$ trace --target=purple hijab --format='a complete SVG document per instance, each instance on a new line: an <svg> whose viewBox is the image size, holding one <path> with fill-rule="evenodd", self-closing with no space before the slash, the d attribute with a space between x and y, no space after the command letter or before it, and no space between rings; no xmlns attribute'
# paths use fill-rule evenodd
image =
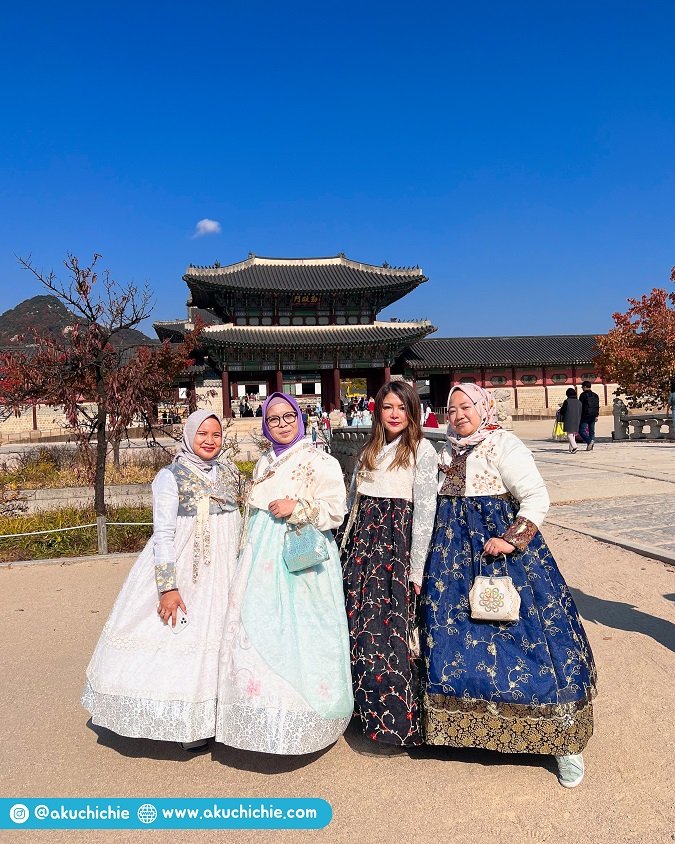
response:
<svg viewBox="0 0 675 844"><path fill-rule="evenodd" d="M278 392L273 392L267 397L262 406L262 427L263 435L271 442L274 452L277 457L303 439L305 435L305 429L300 408L295 399L291 396ZM278 443L274 438L266 422L267 412L268 407L275 401L282 399L297 413L298 425L298 432L295 438L290 442L286 444Z"/></svg>

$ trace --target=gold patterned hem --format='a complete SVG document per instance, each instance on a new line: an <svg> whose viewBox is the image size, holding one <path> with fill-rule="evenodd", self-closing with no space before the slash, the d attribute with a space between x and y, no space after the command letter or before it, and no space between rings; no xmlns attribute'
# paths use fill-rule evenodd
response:
<svg viewBox="0 0 675 844"><path fill-rule="evenodd" d="M456 747L473 747L507 753L529 753L561 756L582 753L593 732L593 712L591 698L594 694L594 689L588 697L576 702L557 705L525 705L502 703L437 695L424 695L423 702L426 744Z"/></svg>

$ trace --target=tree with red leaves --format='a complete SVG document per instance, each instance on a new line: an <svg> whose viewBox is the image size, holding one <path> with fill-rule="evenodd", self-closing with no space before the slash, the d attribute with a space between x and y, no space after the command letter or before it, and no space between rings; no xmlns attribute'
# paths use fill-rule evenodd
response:
<svg viewBox="0 0 675 844"><path fill-rule="evenodd" d="M34 344L25 350L0 354L0 407L17 411L23 406L34 404L61 406L84 456L91 455L90 442L97 441L90 477L94 484L94 508L100 525L105 524L105 467L110 445L119 444L131 424L141 422L150 435L157 403L172 400L175 380L191 361L189 357L202 326L187 334L183 343L173 344L168 341L152 346L125 345L125 332L138 326L151 313L151 295L147 286L141 289L132 283L120 285L105 270L100 279L95 267L101 256L95 254L90 264L81 266L76 256L69 254L65 262L70 278L63 284L52 271L46 274L36 269L30 258L19 259L21 266L28 270L73 312L73 326L60 337L35 337Z"/></svg>
<svg viewBox="0 0 675 844"><path fill-rule="evenodd" d="M615 326L608 334L597 338L600 353L595 360L601 373L605 378L618 384L617 392L625 395L630 407L662 406L667 403L670 381L675 375L675 294L661 288L654 288L651 293L638 299L628 299L629 309L624 313L612 314ZM671 280L675 282L675 267L671 274Z"/></svg>

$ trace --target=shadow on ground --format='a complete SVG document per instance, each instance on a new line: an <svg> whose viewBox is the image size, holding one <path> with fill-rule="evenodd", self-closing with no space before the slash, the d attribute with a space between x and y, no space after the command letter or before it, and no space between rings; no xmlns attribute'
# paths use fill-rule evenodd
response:
<svg viewBox="0 0 675 844"><path fill-rule="evenodd" d="M631 632L638 632L650 637L671 651L675 651L675 624L667 620L643 612L630 604L620 602L604 600L587 594L577 589L571 589L577 608L585 621L600 623L606 626Z"/></svg>
<svg viewBox="0 0 675 844"><path fill-rule="evenodd" d="M476 764L486 767L501 765L536 767L542 767L553 772L557 772L557 765L553 756L533 754L508 754L473 748L456 748L441 746L424 745L405 749L392 754L388 752L389 746L371 740L364 734L355 716L343 737L352 751L359 755L382 758L383 760L400 758L400 754L406 754L413 760L430 760L462 762L468 764Z"/></svg>
<svg viewBox="0 0 675 844"><path fill-rule="evenodd" d="M285 756L239 750L212 741L207 752L211 755L212 760L228 767L268 775L282 774L294 771L311 764L332 749L333 745L319 752L297 756ZM132 738L118 735L107 729L93 724L89 718L86 726L96 734L98 743L113 750L123 756L131 758L143 758L164 761L186 762L198 755L202 755L183 750L178 742L158 741L142 738Z"/></svg>

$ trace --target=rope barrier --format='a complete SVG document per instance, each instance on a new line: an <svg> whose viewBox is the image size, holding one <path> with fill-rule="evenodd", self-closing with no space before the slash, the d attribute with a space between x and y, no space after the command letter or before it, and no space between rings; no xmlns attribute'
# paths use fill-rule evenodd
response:
<svg viewBox="0 0 675 844"><path fill-rule="evenodd" d="M0 539L16 538L23 537L41 535L88 528L97 527L97 523L81 525L60 528L13 534L0 534ZM152 526L154 523L119 522L106 522L106 527L115 526Z"/></svg>

